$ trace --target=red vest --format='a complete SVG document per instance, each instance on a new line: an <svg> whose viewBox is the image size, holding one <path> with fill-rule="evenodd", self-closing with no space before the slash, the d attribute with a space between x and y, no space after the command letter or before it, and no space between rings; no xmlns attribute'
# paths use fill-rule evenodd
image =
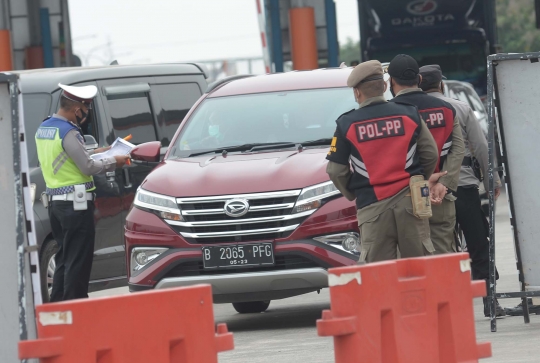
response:
<svg viewBox="0 0 540 363"><path fill-rule="evenodd" d="M353 167L360 175L364 171L374 189L377 200L381 200L393 196L408 185L411 175L406 171L407 165L407 156L411 150L411 141L418 127L417 122L406 116L391 116L356 122L351 125L346 135L347 139L351 142L363 159L363 163L352 155L351 159ZM417 143L413 143L414 151Z"/></svg>
<svg viewBox="0 0 540 363"><path fill-rule="evenodd" d="M434 138L437 145L439 158L435 171L438 172L441 170L448 153L452 144L452 134L456 112L452 105L441 99L430 96L421 91L400 94L391 101L396 102L404 102L409 103L417 107L421 116Z"/></svg>
<svg viewBox="0 0 540 363"><path fill-rule="evenodd" d="M360 209L376 202L393 196L408 186L411 175L424 175L416 150L418 137L421 127L421 121L416 107L408 104L390 103L375 103L359 109L351 111L341 116L337 121L334 147L327 157L328 160L345 165L352 165L354 172L349 182L348 189L355 192L357 209Z"/></svg>

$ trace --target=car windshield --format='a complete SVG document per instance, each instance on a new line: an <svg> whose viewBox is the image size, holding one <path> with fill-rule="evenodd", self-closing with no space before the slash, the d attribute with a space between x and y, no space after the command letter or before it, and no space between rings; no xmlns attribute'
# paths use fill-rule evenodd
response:
<svg viewBox="0 0 540 363"><path fill-rule="evenodd" d="M329 145L336 126L335 121L343 113L358 107L350 88L332 88L330 89L304 90L233 96L207 99L202 103L183 129L171 149L170 158L185 157L208 150L209 151L244 145L277 144L299 144L314 140L329 139L323 145Z"/></svg>

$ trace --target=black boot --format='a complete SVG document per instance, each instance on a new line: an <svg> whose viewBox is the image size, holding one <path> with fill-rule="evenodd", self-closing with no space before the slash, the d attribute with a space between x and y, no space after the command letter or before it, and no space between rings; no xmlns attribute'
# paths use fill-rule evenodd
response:
<svg viewBox="0 0 540 363"><path fill-rule="evenodd" d="M496 300L496 312L495 316L498 317L502 317L506 316L506 314L505 309L502 308L499 303L497 299ZM484 311L484 316L486 317L490 317L490 309L489 302L487 297L484 297L483 299Z"/></svg>
<svg viewBox="0 0 540 363"><path fill-rule="evenodd" d="M507 315L514 316L523 316L523 306L521 301L517 306L513 307L504 308L505 311ZM532 298L528 298L527 300L529 312L529 314L535 314L540 315L540 305L533 305Z"/></svg>

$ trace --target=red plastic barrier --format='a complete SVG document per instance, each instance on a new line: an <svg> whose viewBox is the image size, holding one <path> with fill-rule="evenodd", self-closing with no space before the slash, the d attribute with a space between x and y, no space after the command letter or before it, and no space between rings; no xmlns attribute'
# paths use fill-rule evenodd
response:
<svg viewBox="0 0 540 363"><path fill-rule="evenodd" d="M19 343L19 359L40 358L42 363L174 363L217 363L217 352L234 349L233 334L227 332L226 324L220 324L215 334L211 288L208 284L191 287L145 292L122 296L79 300L38 306L36 310L39 339L34 341L23 341Z"/></svg>
<svg viewBox="0 0 540 363"><path fill-rule="evenodd" d="M331 300L331 311L323 311L322 319L317 321L319 336L334 336L335 356L336 363L350 363L354 362L371 363L471 363L491 356L491 343L476 343L475 325L472 298L486 295L485 281L471 281L469 256L466 252L430 257L407 259L356 266L329 269L329 281Z"/></svg>

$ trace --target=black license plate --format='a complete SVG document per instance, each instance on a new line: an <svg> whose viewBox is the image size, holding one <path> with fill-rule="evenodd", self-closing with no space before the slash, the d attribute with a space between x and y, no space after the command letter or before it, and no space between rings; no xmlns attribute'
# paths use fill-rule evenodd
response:
<svg viewBox="0 0 540 363"><path fill-rule="evenodd" d="M273 246L272 242L267 243L261 243L234 245L206 246L202 247L203 259L203 264L205 269L218 268L225 268L249 266L274 265Z"/></svg>

